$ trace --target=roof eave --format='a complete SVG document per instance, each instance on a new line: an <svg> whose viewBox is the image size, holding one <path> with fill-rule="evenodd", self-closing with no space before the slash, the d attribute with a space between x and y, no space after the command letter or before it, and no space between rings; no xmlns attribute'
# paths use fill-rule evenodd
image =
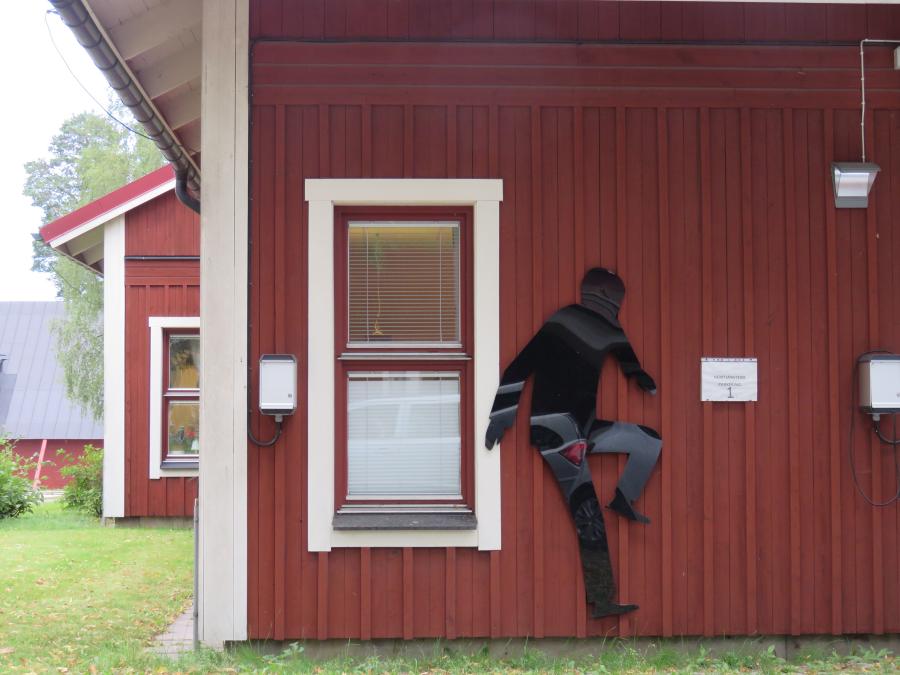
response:
<svg viewBox="0 0 900 675"><path fill-rule="evenodd" d="M155 99L148 91L147 83L141 81L110 35L111 30L117 30L122 34L129 21L112 26L105 26L92 6L90 0L50 0L60 18L72 31L123 103L131 112L173 167L176 173L185 176L188 189L195 195L200 195L200 170L190 148L186 146L166 117L161 111L158 102L169 92L161 92ZM194 96L192 92L183 93L182 98L197 98L197 112L181 110L178 123L182 128L199 120L199 96ZM171 3L165 6L177 8L196 4L199 0L187 0L182 3ZM144 19L155 11L159 14L159 6L145 12ZM144 51L152 50L156 45L151 41ZM196 66L197 73L194 79L199 78L199 62ZM132 18L131 22L143 18L139 16ZM193 69L187 68L188 77ZM139 56L144 52L138 52L133 56ZM124 43L126 38L119 36ZM190 26L179 26L186 29Z"/></svg>
<svg viewBox="0 0 900 675"><path fill-rule="evenodd" d="M167 192L174 190L176 181L170 166L165 166L41 227L40 232L41 238L54 250L96 273L103 274L104 242L104 225L118 217Z"/></svg>

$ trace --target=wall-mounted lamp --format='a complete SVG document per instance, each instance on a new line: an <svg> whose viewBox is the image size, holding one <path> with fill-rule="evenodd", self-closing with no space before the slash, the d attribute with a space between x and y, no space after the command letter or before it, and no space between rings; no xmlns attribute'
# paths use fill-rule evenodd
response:
<svg viewBox="0 0 900 675"><path fill-rule="evenodd" d="M868 196L877 174L880 170L879 165L869 162L833 162L831 167L836 208L866 208L868 204Z"/></svg>
<svg viewBox="0 0 900 675"><path fill-rule="evenodd" d="M865 58L865 44L898 45L900 40L871 39L867 38L860 41L859 49L860 59L860 77L861 99L860 134L861 162L834 162L831 166L832 177L836 208L868 208L868 196L880 167L876 164L866 161L866 135L865 131L866 113ZM894 51L894 60L895 68L900 67L900 47Z"/></svg>

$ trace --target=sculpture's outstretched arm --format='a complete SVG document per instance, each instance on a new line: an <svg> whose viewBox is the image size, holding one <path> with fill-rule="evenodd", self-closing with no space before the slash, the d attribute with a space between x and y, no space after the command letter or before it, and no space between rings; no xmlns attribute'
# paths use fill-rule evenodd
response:
<svg viewBox="0 0 900 675"><path fill-rule="evenodd" d="M501 439L506 430L514 424L521 394L526 381L534 370L544 341L544 329L542 328L517 356L504 372L496 394L490 415L490 421L485 438L485 446L490 450Z"/></svg>
<svg viewBox="0 0 900 675"><path fill-rule="evenodd" d="M622 341L612 348L611 351L618 361L624 375L629 378L633 377L637 379L637 384L645 391L651 394L655 394L657 389L654 380L643 370L637 357L627 338L623 333Z"/></svg>

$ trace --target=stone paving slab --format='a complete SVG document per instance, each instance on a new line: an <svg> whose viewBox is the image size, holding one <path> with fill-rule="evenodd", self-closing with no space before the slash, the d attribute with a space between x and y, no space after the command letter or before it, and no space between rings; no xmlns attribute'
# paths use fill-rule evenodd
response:
<svg viewBox="0 0 900 675"><path fill-rule="evenodd" d="M193 630L194 626L193 617L193 607L189 606L169 627L166 632L155 637L151 650L161 655L174 656L193 650Z"/></svg>

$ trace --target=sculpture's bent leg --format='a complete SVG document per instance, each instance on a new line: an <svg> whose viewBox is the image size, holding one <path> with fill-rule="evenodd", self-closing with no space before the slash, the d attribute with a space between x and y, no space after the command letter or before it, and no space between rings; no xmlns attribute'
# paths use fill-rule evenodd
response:
<svg viewBox="0 0 900 675"><path fill-rule="evenodd" d="M620 605L615 602L616 586L610 559L603 514L596 495L588 464L585 458L588 446L577 424L569 414L551 414L531 417L531 439L553 472L567 504L577 532L587 601L594 605L592 616L597 617L620 614L638 609L636 605Z"/></svg>
<svg viewBox="0 0 900 675"><path fill-rule="evenodd" d="M618 483L615 496L608 507L626 518L648 524L650 519L634 510L633 504L640 496L657 462L663 444L658 433L651 428L635 424L597 420L591 426L588 436L589 453L627 453L629 457Z"/></svg>

